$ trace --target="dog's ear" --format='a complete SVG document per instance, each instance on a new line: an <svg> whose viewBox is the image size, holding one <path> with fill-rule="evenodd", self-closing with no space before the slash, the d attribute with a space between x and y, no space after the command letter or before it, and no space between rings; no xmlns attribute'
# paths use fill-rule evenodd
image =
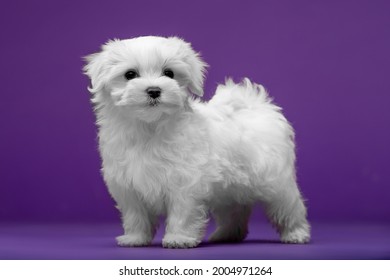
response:
<svg viewBox="0 0 390 280"><path fill-rule="evenodd" d="M198 96L203 96L203 86L206 70L208 66L202 59L199 53L195 52L192 48L191 44L178 37L171 37L170 39L176 40L180 42L182 46L181 49L183 52L184 61L188 64L189 70L190 80L188 86L189 90L194 94Z"/></svg>
<svg viewBox="0 0 390 280"><path fill-rule="evenodd" d="M83 72L90 78L91 82L91 86L92 87L88 88L91 93L95 93L101 91L104 87L106 81L105 80L107 76L108 68L109 62L108 64L107 53L111 45L115 44L119 40L111 40L102 46L102 47L100 52L95 53L85 56L84 59L87 62L83 68Z"/></svg>
<svg viewBox="0 0 390 280"><path fill-rule="evenodd" d="M204 95L203 87L206 69L207 65L201 58L199 53L195 53L193 50L192 53L189 58L188 62L191 68L190 72L191 78L189 85L189 90L193 93L200 97Z"/></svg>
<svg viewBox="0 0 390 280"><path fill-rule="evenodd" d="M86 62L85 66L83 68L83 72L89 77L91 81L91 85L88 89L91 93L95 93L101 90L104 86L103 76L104 68L104 57L103 50L102 52L94 53L84 57L84 59Z"/></svg>

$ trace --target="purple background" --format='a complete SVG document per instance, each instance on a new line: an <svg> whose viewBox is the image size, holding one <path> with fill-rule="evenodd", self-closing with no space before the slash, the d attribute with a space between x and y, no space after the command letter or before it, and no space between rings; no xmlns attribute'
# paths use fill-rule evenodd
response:
<svg viewBox="0 0 390 280"><path fill-rule="evenodd" d="M119 222L118 214L100 176L100 159L97 151L96 128L87 90L89 81L82 73L82 57L98 50L100 45L112 38L127 38L142 35L177 35L191 42L210 66L205 84L205 99L209 99L218 84L228 75L237 81L246 76L265 86L297 130L298 178L309 208L310 220L314 222L377 222L389 225L390 215L389 129L390 115L390 32L389 1L265 1L179 1L166 0L160 1L2 1L0 9L1 42L0 179L0 222L32 223L67 222Z"/></svg>

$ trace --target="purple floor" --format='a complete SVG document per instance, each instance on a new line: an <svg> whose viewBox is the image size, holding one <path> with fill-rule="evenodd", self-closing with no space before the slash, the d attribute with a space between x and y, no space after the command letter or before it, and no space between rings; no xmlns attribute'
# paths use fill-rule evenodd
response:
<svg viewBox="0 0 390 280"><path fill-rule="evenodd" d="M161 244L162 233L160 229L152 246L141 248L123 248L116 246L114 238L122 232L119 224L62 224L58 225L48 224L20 225L0 224L0 259L390 259L390 224L336 224L314 223L312 231L313 235L312 242L306 245L291 245L281 244L272 228L267 224L251 224L250 233L246 241L238 244L212 244L205 242L195 249L180 250L176 249L162 249Z"/></svg>

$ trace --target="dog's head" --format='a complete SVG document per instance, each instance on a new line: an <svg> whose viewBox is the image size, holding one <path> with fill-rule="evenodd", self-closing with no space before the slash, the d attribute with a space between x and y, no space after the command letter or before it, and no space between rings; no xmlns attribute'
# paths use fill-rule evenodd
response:
<svg viewBox="0 0 390 280"><path fill-rule="evenodd" d="M147 36L124 40L115 40L107 42L102 48L101 52L86 56L87 63L84 68L85 73L90 77L92 86L89 90L93 94L92 101L98 106L108 105L121 107L120 110L142 120L150 122L158 120L164 114L170 114L186 106L190 91L197 96L203 96L203 82L206 65L192 48L190 44L177 37L171 37L167 38L161 37Z"/></svg>

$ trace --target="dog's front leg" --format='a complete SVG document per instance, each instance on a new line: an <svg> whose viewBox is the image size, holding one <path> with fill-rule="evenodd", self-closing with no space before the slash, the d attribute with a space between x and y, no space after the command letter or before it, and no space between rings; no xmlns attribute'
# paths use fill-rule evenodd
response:
<svg viewBox="0 0 390 280"><path fill-rule="evenodd" d="M189 248L196 247L201 241L203 237L205 225L207 221L207 211L205 206L201 199L195 197L183 190L182 192L177 192L170 197L169 205L167 211L166 232L162 242L164 248Z"/></svg>
<svg viewBox="0 0 390 280"><path fill-rule="evenodd" d="M110 192L117 203L117 209L121 212L124 234L116 238L118 245L123 246L135 247L138 246L146 246L151 243L155 234L157 225L157 217L152 210L148 208L144 201L139 196L131 187L125 187L115 184L116 185L110 184L109 187Z"/></svg>

